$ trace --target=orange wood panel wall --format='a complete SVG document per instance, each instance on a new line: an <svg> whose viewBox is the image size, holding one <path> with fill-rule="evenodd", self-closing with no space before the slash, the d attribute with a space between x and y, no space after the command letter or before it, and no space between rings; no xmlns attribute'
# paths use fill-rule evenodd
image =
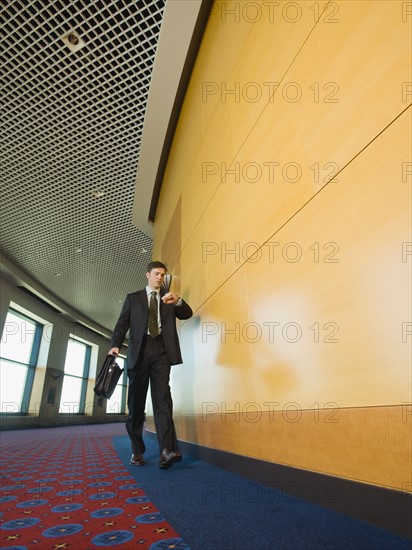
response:
<svg viewBox="0 0 412 550"><path fill-rule="evenodd" d="M179 328L185 364L173 368L172 384L177 422L182 437L199 444L285 464L390 487L411 487L410 439L411 367L411 180L411 18L402 1L237 2L221 0L213 6L182 110L165 174L155 224L155 256L166 255L168 246L178 273L179 292L192 306L196 315ZM281 419L285 411L301 411L301 422L270 423L270 406ZM338 422L313 424L314 411L325 414L336 408ZM262 411L255 423L237 411ZM178 235L179 250L170 244L172 234ZM221 411L233 414L222 422Z"/></svg>

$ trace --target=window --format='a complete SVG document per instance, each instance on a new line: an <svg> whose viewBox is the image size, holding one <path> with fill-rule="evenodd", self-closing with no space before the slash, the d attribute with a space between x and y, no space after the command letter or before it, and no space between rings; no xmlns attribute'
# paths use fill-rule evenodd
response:
<svg viewBox="0 0 412 550"><path fill-rule="evenodd" d="M28 412L30 396L32 391L34 375L37 363L43 330L43 325L15 310L10 308L7 315L2 335L0 355L0 386L1 412L26 414Z"/></svg>
<svg viewBox="0 0 412 550"><path fill-rule="evenodd" d="M63 384L60 402L60 412L65 413L84 413L85 409L85 403L87 386L87 382L89 374L91 351L91 346L70 337L69 341L64 369L64 375Z"/></svg>
<svg viewBox="0 0 412 550"><path fill-rule="evenodd" d="M124 371L118 382L118 383L112 396L106 403L106 414L113 414L117 413L124 414L126 406L127 377L126 368L126 361L124 357L118 356L116 362Z"/></svg>

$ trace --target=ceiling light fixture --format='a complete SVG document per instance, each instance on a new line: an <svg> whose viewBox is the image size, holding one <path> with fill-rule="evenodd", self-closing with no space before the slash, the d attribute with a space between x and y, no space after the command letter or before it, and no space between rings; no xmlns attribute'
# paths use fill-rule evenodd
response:
<svg viewBox="0 0 412 550"><path fill-rule="evenodd" d="M75 52L79 50L85 46L85 43L78 34L74 31L69 31L68 33L64 34L61 38L68 48L73 52Z"/></svg>

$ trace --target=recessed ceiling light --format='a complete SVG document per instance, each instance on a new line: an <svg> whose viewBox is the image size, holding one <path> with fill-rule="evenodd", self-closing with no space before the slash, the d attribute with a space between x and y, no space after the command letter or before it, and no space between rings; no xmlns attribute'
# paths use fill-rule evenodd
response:
<svg viewBox="0 0 412 550"><path fill-rule="evenodd" d="M83 41L79 35L79 34L74 31L69 31L61 37L61 38L68 48L73 52L75 52L79 50L85 46L85 42Z"/></svg>

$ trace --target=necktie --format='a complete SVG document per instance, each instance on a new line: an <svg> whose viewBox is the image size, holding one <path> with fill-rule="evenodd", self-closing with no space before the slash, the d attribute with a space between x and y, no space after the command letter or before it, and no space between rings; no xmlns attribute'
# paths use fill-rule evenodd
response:
<svg viewBox="0 0 412 550"><path fill-rule="evenodd" d="M158 335L159 330L158 329L158 307L156 295L156 292L152 291L150 299L149 311L148 326L150 335L154 338Z"/></svg>

